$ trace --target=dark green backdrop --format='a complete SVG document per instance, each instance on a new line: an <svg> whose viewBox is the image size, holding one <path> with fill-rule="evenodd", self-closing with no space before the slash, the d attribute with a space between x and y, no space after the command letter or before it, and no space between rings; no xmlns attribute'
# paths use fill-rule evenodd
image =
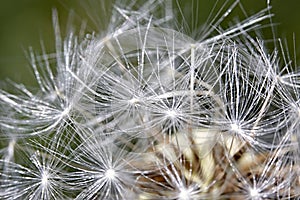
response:
<svg viewBox="0 0 300 200"><path fill-rule="evenodd" d="M4 0L0 0L0 28L0 81L5 80L7 78L17 82L21 82L28 85L34 85L33 78L33 74L24 53L28 50L29 45L38 51L40 50L40 42L43 41L47 49L53 52L54 46L54 36L52 26L52 9L57 8L62 26L65 24L69 11L68 4L76 7L73 1L55 0L12 0L8 1ZM284 38L287 38L290 48L292 48L293 40L293 33L296 37L296 41L297 51L300 52L300 27L299 23L300 17L300 0L272 0L272 11L275 15L274 22L278 22L276 29L277 35ZM266 7L266 0L241 0L247 12L252 13ZM211 5L214 0L200 0L202 5L208 4ZM300 58L299 52L298 54L298 61Z"/></svg>

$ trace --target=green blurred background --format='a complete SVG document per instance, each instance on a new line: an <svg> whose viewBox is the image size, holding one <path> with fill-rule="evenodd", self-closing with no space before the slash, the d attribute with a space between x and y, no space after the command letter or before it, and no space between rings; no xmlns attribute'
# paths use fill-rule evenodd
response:
<svg viewBox="0 0 300 200"><path fill-rule="evenodd" d="M54 52L54 37L52 25L52 9L55 8L58 10L61 26L65 28L70 8L75 8L78 12L82 8L75 1L59 0L0 0L0 25L1 29L0 34L0 81L4 80L8 78L14 81L28 85L35 86L33 74L28 61L26 58L25 53L31 45L38 52L40 52L40 44L42 40L49 52ZM276 30L277 35L288 40L289 49L292 49L293 39L293 34L295 34L296 40L296 47L298 54L297 58L300 59L299 53L300 51L300 26L299 22L300 16L300 0L271 0L272 7L272 11L275 15L273 21L277 23ZM247 13L253 13L261 9L266 7L266 0L241 0ZM198 15L204 19L211 9L211 5L216 1L212 0L199 0L201 6L209 5L208 8L200 8L202 15Z"/></svg>

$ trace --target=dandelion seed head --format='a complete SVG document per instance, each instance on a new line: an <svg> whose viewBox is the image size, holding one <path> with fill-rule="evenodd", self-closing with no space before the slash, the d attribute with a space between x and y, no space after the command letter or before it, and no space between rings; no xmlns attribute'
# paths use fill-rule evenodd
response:
<svg viewBox="0 0 300 200"><path fill-rule="evenodd" d="M299 85L299 73L290 73L288 56L284 61L287 74L275 73L279 69L277 53L266 52L263 43L247 31L256 30L257 24L273 16L267 8L249 18L243 9L246 19L224 29L227 18L238 7L242 8L238 0L231 4L227 0L217 14L207 19L208 27L198 30L198 20L190 24L178 2L153 0L143 2L116 0L112 7L107 29L101 34L93 31L93 35L85 35L85 30L78 36L72 29L66 38L61 38L56 12L54 18L57 54L47 54L43 49L43 55L37 56L31 51L31 62L40 90L36 95L17 83L15 87L20 95L10 94L0 89L0 108L2 112L12 111L8 116L0 115L0 133L12 132L25 138L24 144L33 142L37 146L28 151L30 162L18 163L21 156L16 149L20 147L21 140L11 140L5 146L6 159L0 159L0 199L76 199L136 199L132 193L140 195L140 199L176 199L180 200L203 199L221 199L239 196L254 200L292 197L299 197L299 157L293 158L295 148L290 148L290 137L297 137L300 122ZM102 1L93 1L92 7L106 7ZM55 142L46 147L47 141ZM53 72L52 65L58 67ZM299 137L291 142L297 141L299 146ZM180 20L175 19L178 12ZM269 6L271 0L266 0Z"/></svg>

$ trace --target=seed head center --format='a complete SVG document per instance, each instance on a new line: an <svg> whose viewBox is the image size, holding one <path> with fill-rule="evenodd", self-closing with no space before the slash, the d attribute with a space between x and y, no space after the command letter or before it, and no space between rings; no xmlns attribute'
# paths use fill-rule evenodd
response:
<svg viewBox="0 0 300 200"><path fill-rule="evenodd" d="M47 171L43 171L42 173L41 182L42 186L45 187L47 186L48 182L49 175Z"/></svg>
<svg viewBox="0 0 300 200"><path fill-rule="evenodd" d="M109 179L114 179L116 175L116 173L114 169L108 169L105 173L105 177Z"/></svg>
<svg viewBox="0 0 300 200"><path fill-rule="evenodd" d="M259 192L256 188L252 188L251 190L250 188L250 195L252 199L257 200L261 198L259 198L260 196Z"/></svg>
<svg viewBox="0 0 300 200"><path fill-rule="evenodd" d="M166 113L168 117L173 119L174 118L176 117L177 113L175 110L169 110L167 111L166 112Z"/></svg>
<svg viewBox="0 0 300 200"><path fill-rule="evenodd" d="M182 200L189 200L190 199L189 196L189 191L186 189L184 188L180 190L179 199Z"/></svg>
<svg viewBox="0 0 300 200"><path fill-rule="evenodd" d="M242 131L239 125L235 123L231 124L231 130L236 133L241 133Z"/></svg>

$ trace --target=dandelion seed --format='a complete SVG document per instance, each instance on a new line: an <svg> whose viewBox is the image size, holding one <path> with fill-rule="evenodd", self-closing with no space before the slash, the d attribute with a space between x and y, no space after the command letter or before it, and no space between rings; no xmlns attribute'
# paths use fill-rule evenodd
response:
<svg viewBox="0 0 300 200"><path fill-rule="evenodd" d="M115 145L109 144L109 147L102 144L100 142L97 138L88 138L81 147L74 151L70 159L70 165L75 171L69 174L69 184L77 190L76 199L89 198L112 199L126 199L131 193L130 191L134 185L134 172L129 163L134 162L135 156L121 148L116 147Z"/></svg>
<svg viewBox="0 0 300 200"><path fill-rule="evenodd" d="M58 162L55 158L50 155L42 155L38 152L29 157L24 157L28 159L26 164L19 164L2 160L0 160L1 166L4 162L5 171L1 169L0 191L3 191L3 193L0 192L0 197L4 199L31 199L36 200L40 199L44 200L54 198L66 198L67 194L64 190L68 190L66 185L62 177L63 171L62 164Z"/></svg>

